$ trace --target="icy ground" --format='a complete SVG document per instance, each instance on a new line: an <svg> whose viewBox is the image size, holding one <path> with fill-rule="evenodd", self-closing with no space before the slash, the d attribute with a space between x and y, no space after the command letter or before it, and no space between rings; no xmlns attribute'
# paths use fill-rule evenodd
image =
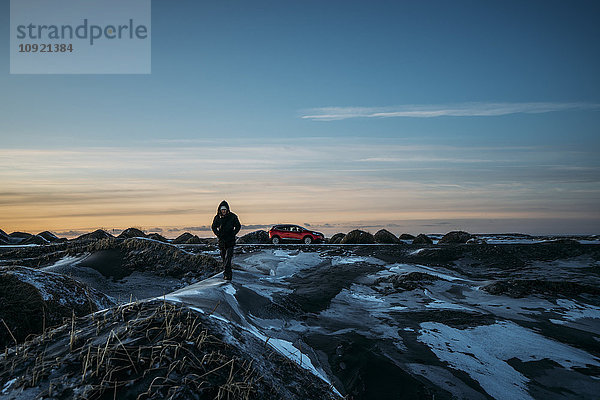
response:
<svg viewBox="0 0 600 400"><path fill-rule="evenodd" d="M387 263L377 258L352 254L351 250L332 252L266 248L235 256L235 262L243 269L234 271L233 283L226 282L218 275L167 295L165 299L187 304L235 324L260 338L322 379L333 384L342 394L353 393L358 398L410 398L410 382L416 393L437 394L436 397L519 399L597 398L600 391L600 307L577 300L531 296L517 299L489 294L481 289L488 281L471 279L449 269L413 264ZM395 290L378 279L412 272L424 273L436 278L415 290Z"/></svg>
<svg viewBox="0 0 600 400"><path fill-rule="evenodd" d="M598 399L600 390L600 264L597 245L557 244L551 246L521 243L522 238L516 236L511 243L495 246L466 245L462 247L403 245L350 245L296 246L248 245L236 247L233 282L225 282L219 274L186 287L190 280L155 275L160 268L135 271L120 279L110 279L86 265L94 257L101 270L115 270L114 259L103 253L69 256L45 266L44 270L72 276L121 302L158 296L166 300L185 304L264 342L323 381L332 384L341 395L356 399L464 398L469 399ZM213 245L179 246L186 254L199 253L214 257L219 256ZM500 284L494 292L488 289L494 284Z"/></svg>

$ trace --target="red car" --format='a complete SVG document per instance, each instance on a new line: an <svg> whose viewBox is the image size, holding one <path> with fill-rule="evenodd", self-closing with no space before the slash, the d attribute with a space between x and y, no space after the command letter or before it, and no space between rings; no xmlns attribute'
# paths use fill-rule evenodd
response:
<svg viewBox="0 0 600 400"><path fill-rule="evenodd" d="M323 233L312 231L297 225L285 224L283 225L274 225L269 231L269 235L270 239L273 244L278 244L284 241L297 241L306 244L310 244L314 242L323 242L325 237Z"/></svg>

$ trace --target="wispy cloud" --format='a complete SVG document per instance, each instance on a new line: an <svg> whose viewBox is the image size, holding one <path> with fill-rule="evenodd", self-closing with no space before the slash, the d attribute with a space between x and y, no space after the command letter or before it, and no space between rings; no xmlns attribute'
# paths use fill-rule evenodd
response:
<svg viewBox="0 0 600 400"><path fill-rule="evenodd" d="M354 118L382 118L399 117L428 118L448 116L457 117L474 117L497 116L522 113L533 114L573 110L595 110L600 108L600 104L575 102L568 103L531 102L527 103L469 103L438 105L403 105L391 107L325 107L309 109L302 113L301 118L311 120L330 121Z"/></svg>

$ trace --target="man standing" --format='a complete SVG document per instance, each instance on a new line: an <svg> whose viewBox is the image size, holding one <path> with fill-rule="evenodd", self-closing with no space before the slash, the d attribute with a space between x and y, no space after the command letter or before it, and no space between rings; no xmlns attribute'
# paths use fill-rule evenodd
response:
<svg viewBox="0 0 600 400"><path fill-rule="evenodd" d="M220 253L223 262L224 272L223 277L227 280L232 280L232 271L231 264L236 237L236 234L241 230L241 225L237 216L237 215L230 211L228 203L224 200L219 205L216 216L215 216L211 227L213 232L218 238Z"/></svg>

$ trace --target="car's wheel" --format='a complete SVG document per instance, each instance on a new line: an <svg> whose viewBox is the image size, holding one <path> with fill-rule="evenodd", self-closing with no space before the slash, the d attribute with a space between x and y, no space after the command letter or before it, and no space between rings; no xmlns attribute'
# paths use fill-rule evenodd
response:
<svg viewBox="0 0 600 400"><path fill-rule="evenodd" d="M303 240L304 244L311 244L313 240L312 237L308 236L306 236Z"/></svg>
<svg viewBox="0 0 600 400"><path fill-rule="evenodd" d="M271 240L272 244L279 244L280 242L280 238L277 236L273 236Z"/></svg>

